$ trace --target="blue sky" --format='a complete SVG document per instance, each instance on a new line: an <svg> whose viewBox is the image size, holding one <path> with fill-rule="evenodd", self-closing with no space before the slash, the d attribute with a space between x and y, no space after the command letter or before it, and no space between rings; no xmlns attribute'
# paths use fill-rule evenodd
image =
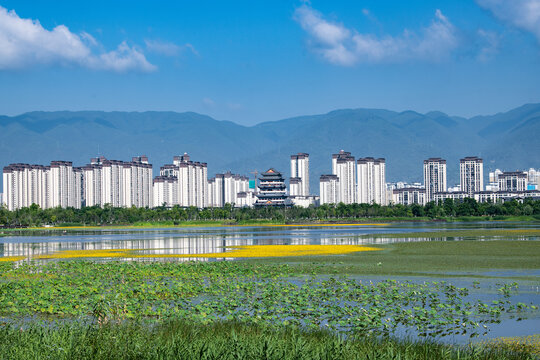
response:
<svg viewBox="0 0 540 360"><path fill-rule="evenodd" d="M142 111L151 110L194 111L247 125L299 115L321 113L340 108L383 108L400 111L410 109L422 112L440 110L455 115L491 114L531 102L540 102L540 0L512 0L395 1L385 0L348 1L145 1L0 1L0 113L10 115L36 110L101 110Z"/></svg>

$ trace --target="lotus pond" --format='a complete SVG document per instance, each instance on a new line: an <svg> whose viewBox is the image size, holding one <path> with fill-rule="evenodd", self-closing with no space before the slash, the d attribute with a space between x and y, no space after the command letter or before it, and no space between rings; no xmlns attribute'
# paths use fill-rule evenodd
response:
<svg viewBox="0 0 540 360"><path fill-rule="evenodd" d="M424 338L463 343L499 337L535 335L540 327L539 301L540 251L540 229L533 224L458 224L452 223L330 227L280 227L125 230L97 230L10 232L0 239L5 262L0 262L0 315L5 323L24 327L37 323L63 322L120 323L127 321L165 321L178 318L193 324L207 325L229 320L249 325L332 331L347 337L368 335ZM289 248L275 257L256 257L274 245ZM239 249L255 251L254 256L237 257L233 252ZM311 253L294 253L295 245L305 251L314 247L318 250ZM325 246L344 250L331 252L320 251ZM112 250L122 256L110 256ZM236 261L215 261L232 258Z"/></svg>

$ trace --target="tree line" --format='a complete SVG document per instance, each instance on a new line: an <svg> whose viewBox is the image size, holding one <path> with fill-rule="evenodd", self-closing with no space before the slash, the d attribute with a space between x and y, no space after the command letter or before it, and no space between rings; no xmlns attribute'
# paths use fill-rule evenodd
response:
<svg viewBox="0 0 540 360"><path fill-rule="evenodd" d="M374 204L325 204L318 207L284 207L236 208L230 203L221 208L209 208L199 209L195 207L184 208L177 206L170 208L164 206L153 208L116 208L109 205L79 208L59 208L41 209L37 204L10 212L4 207L0 207L0 227L21 227L51 225L124 225L143 223L167 223L172 225L187 221L217 221L244 222L265 220L279 222L312 221L330 221L342 219L391 218L428 218L432 219L477 216L501 217L506 216L537 216L540 220L540 200L526 199L521 202L514 200L501 203L480 203L470 197L460 201L446 200L439 202L429 202L424 206L416 204L407 206L398 204L385 206Z"/></svg>

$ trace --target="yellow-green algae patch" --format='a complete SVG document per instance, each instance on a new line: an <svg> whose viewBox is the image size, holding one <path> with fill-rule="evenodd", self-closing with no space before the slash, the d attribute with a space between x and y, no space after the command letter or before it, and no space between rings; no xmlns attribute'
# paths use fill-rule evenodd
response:
<svg viewBox="0 0 540 360"><path fill-rule="evenodd" d="M248 246L240 246L230 247L231 250L226 252L199 254L178 255L174 254L157 255L153 254L146 254L136 255L133 257L191 257L214 258L250 258L273 257L307 256L314 255L339 255L365 251L374 251L381 250L378 248L359 245L250 245Z"/></svg>
<svg viewBox="0 0 540 360"><path fill-rule="evenodd" d="M25 259L25 256L7 256L5 257L0 257L0 262L10 262L17 261Z"/></svg>
<svg viewBox="0 0 540 360"><path fill-rule="evenodd" d="M83 258L251 258L274 257L307 256L313 255L317 256L326 255L340 255L358 252L373 251L381 250L380 248L370 247L362 245L250 245L248 246L239 246L229 247L223 252L192 254L142 254L141 251L147 251L150 249L131 249L67 250L49 254L35 256L34 259L60 259ZM25 259L24 255L17 257L10 257L0 258L0 261L16 261Z"/></svg>

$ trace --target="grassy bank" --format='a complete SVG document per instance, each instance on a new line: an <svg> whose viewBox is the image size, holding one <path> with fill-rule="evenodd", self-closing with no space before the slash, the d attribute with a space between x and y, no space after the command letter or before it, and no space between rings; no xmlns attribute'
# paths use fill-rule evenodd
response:
<svg viewBox="0 0 540 360"><path fill-rule="evenodd" d="M23 329L16 327L0 327L0 358L5 359L207 359L274 359L278 360L299 359L380 359L431 359L493 360L504 359L534 359L535 348L528 346L493 346L488 344L477 346L453 346L432 342L425 342L367 337L343 339L329 332L310 332L292 329L272 329L258 325L249 325L230 322L207 325L198 325L177 321L168 321L153 327L135 322L97 326L86 326L78 324L43 327L38 325Z"/></svg>
<svg viewBox="0 0 540 360"><path fill-rule="evenodd" d="M383 251L357 253L342 255L338 257L314 256L299 258L276 258L270 259L244 260L249 263L268 264L284 263L294 266L320 265L318 272L336 273L341 274L404 276L457 276L480 277L479 273L495 270L506 270L515 271L540 269L540 241L493 240L491 241L435 241L396 243L385 245L376 245ZM530 279L529 276L515 274L506 279Z"/></svg>
<svg viewBox="0 0 540 360"><path fill-rule="evenodd" d="M355 218L341 218L320 220L320 219L307 220L303 219L299 220L286 220L281 221L277 220L262 219L252 220L202 220L168 221L140 222L103 225L87 225L79 223L61 223L48 227L34 227L10 229L11 228L0 229L0 231L5 233L30 231L39 230L67 230L72 229L76 230L115 229L134 229L157 228L211 227L248 226L266 226L295 225L299 226L343 224L367 224L378 223L423 222L431 223L444 222L481 222L485 221L504 222L521 222L540 223L540 217L536 216L469 216L467 217L440 217L436 218L424 217L377 217Z"/></svg>

